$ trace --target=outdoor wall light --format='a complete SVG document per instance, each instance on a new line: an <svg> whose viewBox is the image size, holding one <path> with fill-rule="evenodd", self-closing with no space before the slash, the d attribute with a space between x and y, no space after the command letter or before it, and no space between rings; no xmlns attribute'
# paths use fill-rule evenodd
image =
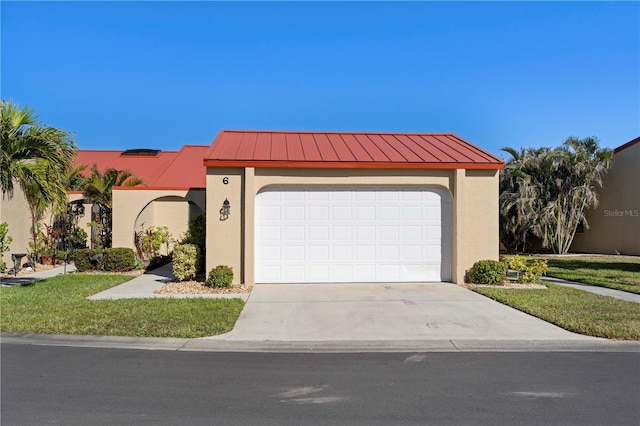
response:
<svg viewBox="0 0 640 426"><path fill-rule="evenodd" d="M229 217L230 213L230 202L226 199L225 199L220 210L220 220L225 220Z"/></svg>

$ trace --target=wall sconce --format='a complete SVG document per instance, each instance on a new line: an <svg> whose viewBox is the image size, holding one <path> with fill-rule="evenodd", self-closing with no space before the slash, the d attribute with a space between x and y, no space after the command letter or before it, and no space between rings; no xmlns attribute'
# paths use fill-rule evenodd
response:
<svg viewBox="0 0 640 426"><path fill-rule="evenodd" d="M230 214L230 202L226 198L223 203L222 207L220 210L220 220L222 221L227 220Z"/></svg>

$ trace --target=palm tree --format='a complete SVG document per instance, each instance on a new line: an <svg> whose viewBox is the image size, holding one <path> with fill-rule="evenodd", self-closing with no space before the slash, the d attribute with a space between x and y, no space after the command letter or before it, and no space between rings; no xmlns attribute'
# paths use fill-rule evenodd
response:
<svg viewBox="0 0 640 426"><path fill-rule="evenodd" d="M112 209L112 188L122 186L134 186L144 184L144 182L128 170L119 170L112 168L108 168L101 174L95 164L90 168L90 175L86 182L84 190L84 196L91 201L109 209Z"/></svg>
<svg viewBox="0 0 640 426"><path fill-rule="evenodd" d="M567 253L580 223L588 230L589 225L584 214L585 209L598 206L598 201L597 187L602 187L602 179L611 166L613 159L613 150L599 148L597 138L589 137L581 140L575 137L570 137L546 160L548 179L547 192L550 198L540 216L538 234L543 240L543 246L552 248L555 253Z"/></svg>
<svg viewBox="0 0 640 426"><path fill-rule="evenodd" d="M20 107L14 103L0 100L0 188L3 197L13 198L15 182L19 185L27 199L32 221L31 230L34 248L38 248L39 223L48 207L53 207L54 211L61 211L66 208L67 195L64 175L72 162L76 146L69 132L41 124L33 110L28 107Z"/></svg>
<svg viewBox="0 0 640 426"><path fill-rule="evenodd" d="M63 204L66 200L66 193L62 177L66 169L72 160L76 146L69 132L49 126L42 125L32 109L28 107L20 107L13 103L2 100L0 104L0 186L3 196L13 197L15 181L24 189L28 187L37 189L40 198L49 204Z"/></svg>
<svg viewBox="0 0 640 426"><path fill-rule="evenodd" d="M68 191L83 191L87 184L88 178L82 174L87 167L87 165L83 164L70 164L65 173L65 185Z"/></svg>
<svg viewBox="0 0 640 426"><path fill-rule="evenodd" d="M95 164L90 168L90 175L85 182L84 193L85 198L100 207L100 220L99 224L101 245L106 247L110 246L111 236L113 198L112 197L112 191L113 187L126 186L134 186L144 184L143 180L137 177L131 172L127 170L119 170L112 168L108 168L101 174ZM95 239L96 234L92 233L92 239Z"/></svg>
<svg viewBox="0 0 640 426"><path fill-rule="evenodd" d="M500 206L503 231L516 247L523 247L527 237L532 234L541 238L543 247L551 248L555 253L565 253L569 250L579 224L589 227L584 214L585 209L598 206L596 187L602 185L602 178L610 167L613 154L612 150L599 148L597 139L593 137L582 139L570 137L557 149L546 148L521 150L519 152L511 148L502 148L512 156L501 173L500 182Z"/></svg>

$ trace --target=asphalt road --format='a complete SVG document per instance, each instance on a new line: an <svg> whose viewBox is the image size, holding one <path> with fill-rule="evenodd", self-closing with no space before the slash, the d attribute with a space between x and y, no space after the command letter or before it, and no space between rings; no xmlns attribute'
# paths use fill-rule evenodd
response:
<svg viewBox="0 0 640 426"><path fill-rule="evenodd" d="M443 353L290 354L186 352L42 346L19 344L1 344L1 422L3 426L57 424L72 425L115 424L192 425L425 425L638 425L640 421L640 354L627 352Z"/></svg>

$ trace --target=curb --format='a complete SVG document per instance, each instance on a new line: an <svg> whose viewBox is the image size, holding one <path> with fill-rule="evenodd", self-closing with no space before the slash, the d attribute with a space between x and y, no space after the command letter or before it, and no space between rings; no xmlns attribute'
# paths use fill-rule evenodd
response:
<svg viewBox="0 0 640 426"><path fill-rule="evenodd" d="M0 343L9 344L120 349L213 352L260 352L283 353L357 353L376 352L380 353L391 352L627 352L640 353L640 341L622 341L598 339L578 341L556 340L425 340L403 341L238 341L210 338L168 338L53 335L2 333L0 337Z"/></svg>

